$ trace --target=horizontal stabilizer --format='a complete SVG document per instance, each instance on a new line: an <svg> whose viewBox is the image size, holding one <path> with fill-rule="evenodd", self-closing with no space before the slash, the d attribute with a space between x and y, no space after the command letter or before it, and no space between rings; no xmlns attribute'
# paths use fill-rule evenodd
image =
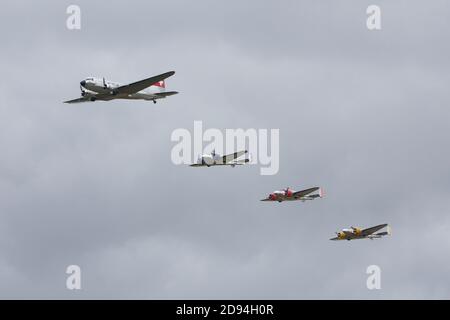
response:
<svg viewBox="0 0 450 320"><path fill-rule="evenodd" d="M155 93L154 95L160 98L164 98L168 96L171 96L179 93L176 91L167 91L169 92L165 92Z"/></svg>
<svg viewBox="0 0 450 320"><path fill-rule="evenodd" d="M67 101L64 101L64 103L71 104L75 103L79 103L88 102L89 100L89 99L85 97L80 97L82 98L79 98Z"/></svg>

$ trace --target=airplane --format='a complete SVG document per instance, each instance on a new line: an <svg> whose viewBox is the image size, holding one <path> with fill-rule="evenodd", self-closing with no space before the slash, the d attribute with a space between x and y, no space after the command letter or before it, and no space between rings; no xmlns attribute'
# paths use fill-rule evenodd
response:
<svg viewBox="0 0 450 320"><path fill-rule="evenodd" d="M173 70L162 74L129 84L123 85L115 82L107 81L103 78L88 77L80 82L81 98L66 101L63 103L70 103L93 102L97 100L108 101L115 99L121 99L144 100L156 102L157 99L161 99L179 93L175 91L165 91L165 79L176 73Z"/></svg>
<svg viewBox="0 0 450 320"><path fill-rule="evenodd" d="M349 240L364 239L370 239L372 240L376 238L381 238L382 236L391 235L391 227L387 224L383 224L365 229L355 228L357 227L352 227L349 229L344 229L340 232L336 232L337 237L329 239L332 240L346 240L351 241ZM386 227L387 227L387 231L378 233L376 232Z"/></svg>
<svg viewBox="0 0 450 320"><path fill-rule="evenodd" d="M319 187L315 187L299 191L294 191L289 187L281 191L274 191L273 193L269 194L267 198L260 200L263 201L277 201L281 203L283 201L288 201L299 200L303 201L309 200L313 200L317 198L321 198L324 196L323 189ZM311 194L316 191L319 191L318 194Z"/></svg>
<svg viewBox="0 0 450 320"><path fill-rule="evenodd" d="M242 165L249 162L251 159L244 159L238 160L236 159L249 152L247 150L241 151L236 152L232 154L221 156L223 155L217 154L214 149L211 154L204 154L199 156L196 163L189 165L192 167L199 167L206 166L208 167L218 165L229 165L234 168L236 165Z"/></svg>

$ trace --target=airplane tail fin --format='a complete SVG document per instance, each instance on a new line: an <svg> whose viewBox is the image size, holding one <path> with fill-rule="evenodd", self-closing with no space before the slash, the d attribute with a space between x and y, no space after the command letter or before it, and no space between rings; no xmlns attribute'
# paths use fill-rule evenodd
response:
<svg viewBox="0 0 450 320"><path fill-rule="evenodd" d="M166 86L165 81L166 80L162 80L160 81L155 83L150 87L155 87L161 91L161 92L165 91Z"/></svg>
<svg viewBox="0 0 450 320"><path fill-rule="evenodd" d="M319 197L322 198L325 196L325 193L322 187L320 187L319 190Z"/></svg>
<svg viewBox="0 0 450 320"><path fill-rule="evenodd" d="M385 232L381 232L374 234L375 236L379 237L384 236L388 236L386 235L390 236L392 233L391 234L391 229L389 225L388 224L387 229Z"/></svg>

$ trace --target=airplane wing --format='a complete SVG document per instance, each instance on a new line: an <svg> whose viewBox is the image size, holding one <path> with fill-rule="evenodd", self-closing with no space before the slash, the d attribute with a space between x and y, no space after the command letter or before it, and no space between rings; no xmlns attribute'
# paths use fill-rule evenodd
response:
<svg viewBox="0 0 450 320"><path fill-rule="evenodd" d="M247 153L249 152L246 150L242 151L236 152L235 153L223 156L222 158L223 164L229 164L227 163L238 158Z"/></svg>
<svg viewBox="0 0 450 320"><path fill-rule="evenodd" d="M154 95L158 98L164 98L168 96L171 96L179 93L175 91L168 91L170 92L165 92L155 93Z"/></svg>
<svg viewBox="0 0 450 320"><path fill-rule="evenodd" d="M315 191L319 190L319 187L315 187L311 188L295 192L293 194L294 197L302 197L307 195Z"/></svg>
<svg viewBox="0 0 450 320"><path fill-rule="evenodd" d="M232 165L242 165L251 161L248 159L244 159L242 160L238 160L227 163L227 164Z"/></svg>
<svg viewBox="0 0 450 320"><path fill-rule="evenodd" d="M69 104L85 102L90 102L91 100L91 98L95 98L95 100L99 100L106 101L112 100L117 98L117 96L109 94L110 93L101 93L97 94L96 94L93 96L86 96L76 99L63 102L65 103L69 103Z"/></svg>
<svg viewBox="0 0 450 320"><path fill-rule="evenodd" d="M334 241L338 240L342 240L338 237L334 237L334 238L329 239Z"/></svg>
<svg viewBox="0 0 450 320"><path fill-rule="evenodd" d="M121 94L131 94L136 93L150 86L171 76L176 73L173 71L171 71L152 77L139 81L126 85L118 87L116 91Z"/></svg>
<svg viewBox="0 0 450 320"><path fill-rule="evenodd" d="M362 236L366 236L370 235L387 226L389 225L387 224L383 224L379 225L362 230L361 233Z"/></svg>
<svg viewBox="0 0 450 320"><path fill-rule="evenodd" d="M85 97L80 97L82 98L79 98L67 101L64 101L64 103L72 104L76 103L89 102L89 98Z"/></svg>
<svg viewBox="0 0 450 320"><path fill-rule="evenodd" d="M243 160L240 160L235 162L221 163L211 164L210 166L230 166L243 165L250 161L247 159ZM197 167L208 166L207 164L200 164L197 163L189 165L192 167Z"/></svg>

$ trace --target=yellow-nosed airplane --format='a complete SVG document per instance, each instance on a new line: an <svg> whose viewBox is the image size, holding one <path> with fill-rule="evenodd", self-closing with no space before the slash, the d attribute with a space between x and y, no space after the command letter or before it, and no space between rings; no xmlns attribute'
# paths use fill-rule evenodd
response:
<svg viewBox="0 0 450 320"><path fill-rule="evenodd" d="M344 229L340 232L336 232L337 237L329 239L332 240L346 240L367 239L381 238L382 236L391 235L391 227L387 224L382 224L376 226L365 229L355 228L357 227L352 227L349 229ZM386 227L387 227L387 231L383 232L376 232Z"/></svg>

